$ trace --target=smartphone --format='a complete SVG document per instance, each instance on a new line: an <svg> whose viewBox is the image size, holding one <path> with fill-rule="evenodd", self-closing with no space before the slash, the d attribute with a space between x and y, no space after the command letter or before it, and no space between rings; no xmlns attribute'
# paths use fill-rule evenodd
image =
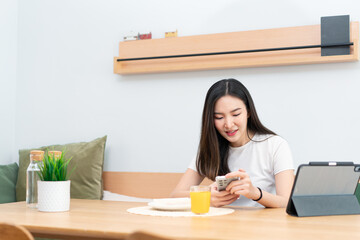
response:
<svg viewBox="0 0 360 240"><path fill-rule="evenodd" d="M215 180L217 184L218 191L222 191L225 190L229 183L231 183L233 181L239 180L239 178L238 177L232 178L227 178L224 176L217 176L215 179Z"/></svg>

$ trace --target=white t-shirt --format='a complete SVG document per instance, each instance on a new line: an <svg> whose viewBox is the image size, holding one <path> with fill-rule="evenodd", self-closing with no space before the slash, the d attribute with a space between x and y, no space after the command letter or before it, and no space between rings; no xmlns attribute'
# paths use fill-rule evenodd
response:
<svg viewBox="0 0 360 240"><path fill-rule="evenodd" d="M265 191L276 195L275 182L275 176L276 174L285 170L294 169L292 155L288 144L282 137L275 135L265 135L255 134L252 140L240 147L230 147L229 150L228 165L231 172L239 170L240 168L245 170L250 177L253 185L260 188ZM263 206L256 202L243 196L231 204L237 206ZM196 159L194 159L189 166L189 168L196 171Z"/></svg>

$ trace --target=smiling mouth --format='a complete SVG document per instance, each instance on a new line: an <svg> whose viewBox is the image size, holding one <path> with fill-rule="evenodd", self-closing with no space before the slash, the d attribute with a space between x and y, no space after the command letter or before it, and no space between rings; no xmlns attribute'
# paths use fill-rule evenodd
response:
<svg viewBox="0 0 360 240"><path fill-rule="evenodd" d="M233 136L237 133L238 129L237 130L229 131L225 131L228 136Z"/></svg>

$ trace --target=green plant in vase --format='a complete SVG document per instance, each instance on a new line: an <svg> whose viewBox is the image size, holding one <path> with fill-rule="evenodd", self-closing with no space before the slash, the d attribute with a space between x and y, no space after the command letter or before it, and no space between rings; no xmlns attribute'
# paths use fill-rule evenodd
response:
<svg viewBox="0 0 360 240"><path fill-rule="evenodd" d="M50 151L46 150L42 162L40 162L39 167L40 171L38 172L40 180L38 182L38 207L39 211L50 212L54 212L69 211L70 207L70 186L71 182L68 178L75 169L74 167L69 174L68 166L72 158L66 158L64 152L58 151Z"/></svg>

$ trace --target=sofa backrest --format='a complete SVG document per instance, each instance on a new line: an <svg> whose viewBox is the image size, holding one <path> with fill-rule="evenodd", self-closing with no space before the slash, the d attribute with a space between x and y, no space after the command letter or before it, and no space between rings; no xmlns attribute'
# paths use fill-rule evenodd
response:
<svg viewBox="0 0 360 240"><path fill-rule="evenodd" d="M167 173L145 172L118 172L104 171L103 176L104 190L120 194L134 197L147 198L165 198L169 197L172 192L179 181L183 174L184 173ZM211 183L210 179L206 179L201 183L207 185Z"/></svg>

